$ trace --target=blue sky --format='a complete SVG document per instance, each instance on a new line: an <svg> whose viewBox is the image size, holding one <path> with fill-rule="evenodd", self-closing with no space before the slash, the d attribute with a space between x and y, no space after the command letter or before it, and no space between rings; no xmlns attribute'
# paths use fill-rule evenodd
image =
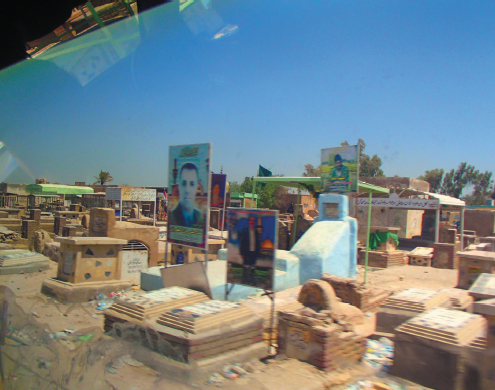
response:
<svg viewBox="0 0 495 390"><path fill-rule="evenodd" d="M0 141L36 177L67 184L82 180L91 183L100 170L109 171L117 184L158 186L167 184L168 145L212 142L212 170L219 173L221 165L229 180L242 181L244 177L256 174L258 163L278 174L300 177L307 162L318 166L321 149L337 146L345 140L352 144L360 137L367 143L366 152L382 157L384 174L417 177L427 169L442 168L448 170L465 161L483 171L493 169L491 158L494 147L495 97L495 3L476 1L267 1L210 1L199 2L179 13L177 1L140 14L139 25L129 19L61 45L43 55L0 72ZM20 167L6 179L12 182L33 181ZM82 75L101 66L108 68L92 79L82 81ZM212 37L224 28L234 32L217 40Z"/></svg>

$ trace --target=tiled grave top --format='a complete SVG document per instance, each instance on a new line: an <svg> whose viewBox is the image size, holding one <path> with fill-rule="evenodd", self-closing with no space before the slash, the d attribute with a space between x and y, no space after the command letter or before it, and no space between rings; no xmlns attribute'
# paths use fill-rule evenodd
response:
<svg viewBox="0 0 495 390"><path fill-rule="evenodd" d="M440 308L434 308L410 319L396 329L397 334L409 334L410 336L433 340L442 344L458 346L467 345L486 331L486 320L481 316L476 314L472 314L456 310L451 310Z"/></svg>
<svg viewBox="0 0 495 390"><path fill-rule="evenodd" d="M474 296L478 296L481 298L495 298L495 274L490 274L484 273L480 275L469 289L469 293Z"/></svg>
<svg viewBox="0 0 495 390"><path fill-rule="evenodd" d="M262 320L250 310L238 303L215 300L212 300L167 311L156 320L157 324L196 334L230 324L239 324L246 321L256 322Z"/></svg>
<svg viewBox="0 0 495 390"><path fill-rule="evenodd" d="M188 298L199 296L203 296L207 298L204 293L180 287L168 287L170 288L165 288L144 294L137 292L131 292L124 298L117 299L117 303L126 305L127 306L131 305L145 309L154 306L167 304L179 300L184 300ZM184 304L190 303L188 302Z"/></svg>
<svg viewBox="0 0 495 390"><path fill-rule="evenodd" d="M203 302L193 305L171 310L172 313L177 314L191 314L193 318L197 318L202 317L207 315L219 313L223 311L234 309L240 306L239 303L223 301L215 300Z"/></svg>
<svg viewBox="0 0 495 390"><path fill-rule="evenodd" d="M390 299L407 301L421 303L425 303L439 293L436 291L420 289L412 288L393 294Z"/></svg>
<svg viewBox="0 0 495 390"><path fill-rule="evenodd" d="M412 318L407 322L410 323L436 329L454 331L465 326L470 322L477 320L478 316L468 313L440 308L436 308Z"/></svg>
<svg viewBox="0 0 495 390"><path fill-rule="evenodd" d="M386 308L405 310L412 312L422 312L432 308L449 306L450 299L449 299L448 295L440 291L411 288L397 293L384 300L381 307Z"/></svg>

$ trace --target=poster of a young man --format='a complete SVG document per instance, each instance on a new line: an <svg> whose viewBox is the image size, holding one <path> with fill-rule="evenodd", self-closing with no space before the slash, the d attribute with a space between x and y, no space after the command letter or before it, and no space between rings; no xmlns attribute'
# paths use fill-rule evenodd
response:
<svg viewBox="0 0 495 390"><path fill-rule="evenodd" d="M170 146L169 151L169 187L170 191L168 201L167 235L170 242L201 248L206 248L208 226L209 206L210 172L209 167L211 144L196 144L194 145Z"/></svg>
<svg viewBox="0 0 495 390"><path fill-rule="evenodd" d="M322 149L321 154L321 168L322 186L324 192L342 194L349 192L353 192L357 191L359 172L359 160L358 145Z"/></svg>

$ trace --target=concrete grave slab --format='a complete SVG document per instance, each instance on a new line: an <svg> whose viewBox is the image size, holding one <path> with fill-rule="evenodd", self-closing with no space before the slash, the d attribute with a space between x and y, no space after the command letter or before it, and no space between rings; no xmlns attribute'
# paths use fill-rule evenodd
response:
<svg viewBox="0 0 495 390"><path fill-rule="evenodd" d="M27 273L38 272L49 268L49 260L47 257L36 252L32 252L28 250L20 249L5 249L0 251L0 275L12 274Z"/></svg>
<svg viewBox="0 0 495 390"><path fill-rule="evenodd" d="M477 343L480 337L485 334L487 322L482 316L459 311L436 308L421 314L409 320L396 329L396 337L394 341L394 362L391 374L417 383L421 385L439 390L464 390L467 377L466 371L466 360L469 346Z"/></svg>
<svg viewBox="0 0 495 390"><path fill-rule="evenodd" d="M414 317L420 313L433 308L438 307L451 308L451 302L449 296L443 292L431 290L411 288L394 294L384 300L377 313L377 325L376 330L379 332L393 333L394 329L409 319Z"/></svg>
<svg viewBox="0 0 495 390"><path fill-rule="evenodd" d="M495 298L495 274L481 273L469 289L469 293L474 299L479 300Z"/></svg>
<svg viewBox="0 0 495 390"><path fill-rule="evenodd" d="M111 293L131 288L132 284L130 281L112 280L104 282L86 282L77 284L66 282L53 278L49 278L44 281L42 285L41 292L47 295L55 297L58 301L67 303L86 302L99 294L108 295Z"/></svg>

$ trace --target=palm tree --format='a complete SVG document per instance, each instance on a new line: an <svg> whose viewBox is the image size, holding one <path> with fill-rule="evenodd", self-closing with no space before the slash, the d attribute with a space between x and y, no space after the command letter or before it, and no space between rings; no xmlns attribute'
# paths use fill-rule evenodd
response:
<svg viewBox="0 0 495 390"><path fill-rule="evenodd" d="M99 175L98 176L94 176L97 181L93 184L99 184L103 185L108 182L110 182L114 180L110 173L108 172L100 171Z"/></svg>

